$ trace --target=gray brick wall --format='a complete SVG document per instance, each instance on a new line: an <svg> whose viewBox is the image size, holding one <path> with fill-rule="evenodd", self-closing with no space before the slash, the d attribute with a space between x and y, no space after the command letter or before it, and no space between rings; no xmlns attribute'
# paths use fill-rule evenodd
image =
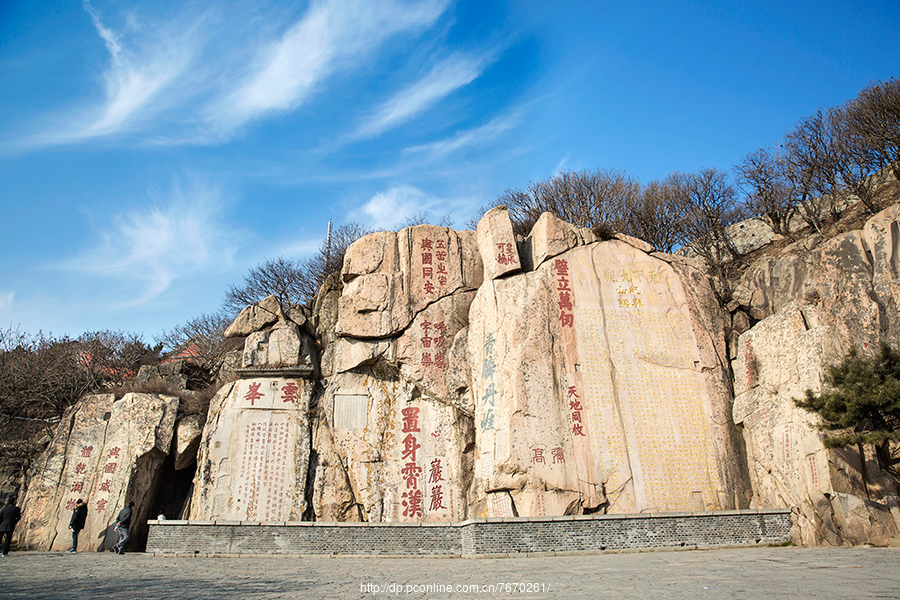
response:
<svg viewBox="0 0 900 600"><path fill-rule="evenodd" d="M371 555L474 556L522 553L560 552L597 552L608 550L776 544L790 541L791 517L789 509L688 513L621 515L601 515L541 518L479 519L460 523L410 524L327 523L315 522L262 524L258 523L175 521L149 521L148 552L164 554L235 555L241 554L304 555Z"/></svg>

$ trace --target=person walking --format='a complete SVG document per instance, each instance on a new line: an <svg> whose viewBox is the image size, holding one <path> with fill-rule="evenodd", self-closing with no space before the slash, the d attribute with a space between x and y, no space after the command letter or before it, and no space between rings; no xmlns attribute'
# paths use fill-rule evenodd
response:
<svg viewBox="0 0 900 600"><path fill-rule="evenodd" d="M120 511L117 517L117 522L115 528L119 534L119 539L118 543L114 545L114 549L117 554L124 554L124 548L130 537L130 525L133 513L133 508L135 504L132 500L127 506Z"/></svg>
<svg viewBox="0 0 900 600"><path fill-rule="evenodd" d="M71 549L67 550L68 553L75 553L77 550L79 532L84 528L87 514L87 506L82 499L78 499L71 518L69 528L72 533L72 541L73 541Z"/></svg>
<svg viewBox="0 0 900 600"><path fill-rule="evenodd" d="M21 518L21 511L15 504L16 498L13 496L8 498L6 505L3 509L0 509L0 540L2 540L2 547L0 547L0 555L7 558L9 551L13 532L17 523Z"/></svg>

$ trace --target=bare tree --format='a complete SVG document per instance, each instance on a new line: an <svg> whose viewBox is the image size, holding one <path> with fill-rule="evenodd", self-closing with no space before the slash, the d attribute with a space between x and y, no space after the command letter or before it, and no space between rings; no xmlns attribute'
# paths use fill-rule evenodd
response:
<svg viewBox="0 0 900 600"><path fill-rule="evenodd" d="M872 154L878 169L890 168L896 178L900 181L900 77L883 82L873 83L860 91L859 95L846 106L845 117L850 131Z"/></svg>
<svg viewBox="0 0 900 600"><path fill-rule="evenodd" d="M527 235L542 213L548 212L578 227L619 229L622 224L622 212L625 207L635 202L640 197L641 187L638 181L617 170L599 170L595 171L562 172L545 181L532 182L525 189L515 188L507 190L497 198L496 205L503 205L508 208L515 233L519 235ZM467 223L468 228L475 229L478 220L490 207L483 207L477 216Z"/></svg>
<svg viewBox="0 0 900 600"><path fill-rule="evenodd" d="M328 275L341 270L345 252L352 243L370 231L360 224L351 222L337 227L333 232L329 243L325 239L314 256L302 261L280 257L268 260L253 268L244 277L244 284L240 286L232 285L226 293L222 308L228 313L235 315L246 306L257 303L270 295L275 295L284 305L295 304L303 304L314 298Z"/></svg>
<svg viewBox="0 0 900 600"><path fill-rule="evenodd" d="M794 129L786 135L783 143L784 153L782 157L785 176L799 213L806 223L821 234L825 222L838 216L837 194L839 174L838 165L838 154L833 129L826 113L820 109L814 114L800 120Z"/></svg>
<svg viewBox="0 0 900 600"><path fill-rule="evenodd" d="M170 354L187 350L191 355L193 360L208 373L208 379L204 384L211 384L218 378L230 354L243 346L243 338L224 338L224 332L234 319L234 315L223 310L209 314L202 314L168 330L164 330L155 338L166 353Z"/></svg>
<svg viewBox="0 0 900 600"><path fill-rule="evenodd" d="M887 165L882 154L874 145L866 130L859 127L860 123L851 117L851 109L847 107L832 108L828 113L829 121L835 133L834 137L837 156L837 169L842 180L852 193L856 195L870 213L876 213L879 207L874 193L878 182L874 175ZM864 112L865 108L860 108L857 113Z"/></svg>
<svg viewBox="0 0 900 600"><path fill-rule="evenodd" d="M745 205L751 213L761 215L776 234L787 233L789 223L796 210L796 200L791 190L784 167L785 163L776 152L766 148L760 148L744 157L738 166L734 167L736 181L745 190L746 196Z"/></svg>
<svg viewBox="0 0 900 600"><path fill-rule="evenodd" d="M274 295L283 300L295 303L303 299L306 286L303 278L308 275L304 272L301 262L281 257L269 259L253 268L244 277L244 284L240 286L231 285L226 295L223 306L227 311L236 314L249 305L257 303L270 295Z"/></svg>
<svg viewBox="0 0 900 600"><path fill-rule="evenodd" d="M739 256L738 252L726 232L725 227L740 220L743 216L737 203L735 189L728 182L726 172L713 168L707 168L695 173L670 175L671 184L686 206L685 227L686 237L690 239L689 246L721 275L725 264Z"/></svg>
<svg viewBox="0 0 900 600"><path fill-rule="evenodd" d="M46 418L60 415L69 406L85 394L118 385L133 376L143 362L151 362L157 359L159 348L150 348L136 335L119 332L102 331L85 334L76 339L66 337L58 338L42 333L32 335L10 328L0 332L0 411L8 416L35 418Z"/></svg>
<svg viewBox="0 0 900 600"><path fill-rule="evenodd" d="M678 180L678 176L672 176L661 181L651 181L642 190L624 209L621 219L622 232L646 241L662 251L670 253L687 242L686 231L687 206L684 195L676 184Z"/></svg>

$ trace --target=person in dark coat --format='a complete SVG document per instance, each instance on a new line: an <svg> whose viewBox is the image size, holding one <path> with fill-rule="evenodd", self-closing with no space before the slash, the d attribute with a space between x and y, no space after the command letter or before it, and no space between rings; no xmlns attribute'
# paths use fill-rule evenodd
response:
<svg viewBox="0 0 900 600"><path fill-rule="evenodd" d="M16 525L21 518L21 510L15 505L16 497L10 497L7 501L6 507L0 510L0 540L2 540L2 547L0 547L0 555L7 558L11 543L12 535Z"/></svg>
<svg viewBox="0 0 900 600"><path fill-rule="evenodd" d="M133 508L135 504L132 500L127 506L121 510L117 517L117 522L115 528L119 534L119 539L118 543L114 545L114 549L117 554L124 554L124 548L130 537L130 525L133 513Z"/></svg>
<svg viewBox="0 0 900 600"><path fill-rule="evenodd" d="M78 499L70 521L69 528L72 532L72 537L73 543L71 549L67 550L68 553L75 553L77 550L79 532L84 528L87 514L87 506L82 499Z"/></svg>

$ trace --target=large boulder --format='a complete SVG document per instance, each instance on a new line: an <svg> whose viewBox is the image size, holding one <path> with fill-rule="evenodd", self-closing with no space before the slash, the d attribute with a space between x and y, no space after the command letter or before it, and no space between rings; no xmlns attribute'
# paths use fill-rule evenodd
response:
<svg viewBox="0 0 900 600"><path fill-rule="evenodd" d="M105 550L119 539L113 529L117 513L130 501L136 501L132 535L139 539L146 531L145 522L150 510L162 464L170 450L179 401L177 397L130 393L118 400L111 394L86 396L74 405L63 418L50 445L36 465L23 505L23 520L18 531L20 547L37 550L63 550L72 546L68 525L77 499L84 499L88 507L87 521L79 541L79 550Z"/></svg>
<svg viewBox="0 0 900 600"><path fill-rule="evenodd" d="M679 273L668 263L618 239L574 248L538 266L533 272L486 282L479 290L471 307L468 340L476 425L475 487L470 501L476 516L540 516L599 511L618 512L726 509L740 507L748 487L738 466L740 455L730 417L727 372L722 331L707 331L708 320L699 323ZM708 283L704 288L709 306L717 306ZM720 340L711 346L708 337Z"/></svg>
<svg viewBox="0 0 900 600"><path fill-rule="evenodd" d="M735 388L734 421L742 426L754 492L752 508L797 508L795 540L804 545L860 543L885 543L898 532L887 498L897 494L891 479L872 467L875 457L860 456L856 448L844 450L828 450L824 445L818 417L796 406L794 400L804 397L806 389L820 394L823 390L823 374L828 365L840 360L843 354L841 341L832 328L822 325L809 327L809 320L797 305L790 303L777 313L761 321L739 337L738 356L734 362Z"/></svg>
<svg viewBox="0 0 900 600"><path fill-rule="evenodd" d="M392 337L407 328L414 317L427 306L458 291L476 289L481 282L481 260L471 232L457 232L449 228L427 225L420 225L403 229L399 233L381 232L363 237L348 248L342 273L344 288L339 301L339 313L336 329L338 335L366 339Z"/></svg>
<svg viewBox="0 0 900 600"><path fill-rule="evenodd" d="M224 386L211 401L208 418L203 431L189 519L264 522L301 521L306 508L306 481L310 455L310 432L308 414L314 383L308 380L274 377L243 379Z"/></svg>
<svg viewBox="0 0 900 600"><path fill-rule="evenodd" d="M346 501L353 497L359 519L372 522L404 522L459 521L467 518L466 497L470 476L471 419L458 409L419 392L414 383L404 378L387 364L381 362L369 367L342 374L330 382L322 402L328 446L345 467L343 475L327 468L336 460L327 458L327 464L317 471L314 486L317 503L314 509L318 520L338 512L347 512Z"/></svg>

